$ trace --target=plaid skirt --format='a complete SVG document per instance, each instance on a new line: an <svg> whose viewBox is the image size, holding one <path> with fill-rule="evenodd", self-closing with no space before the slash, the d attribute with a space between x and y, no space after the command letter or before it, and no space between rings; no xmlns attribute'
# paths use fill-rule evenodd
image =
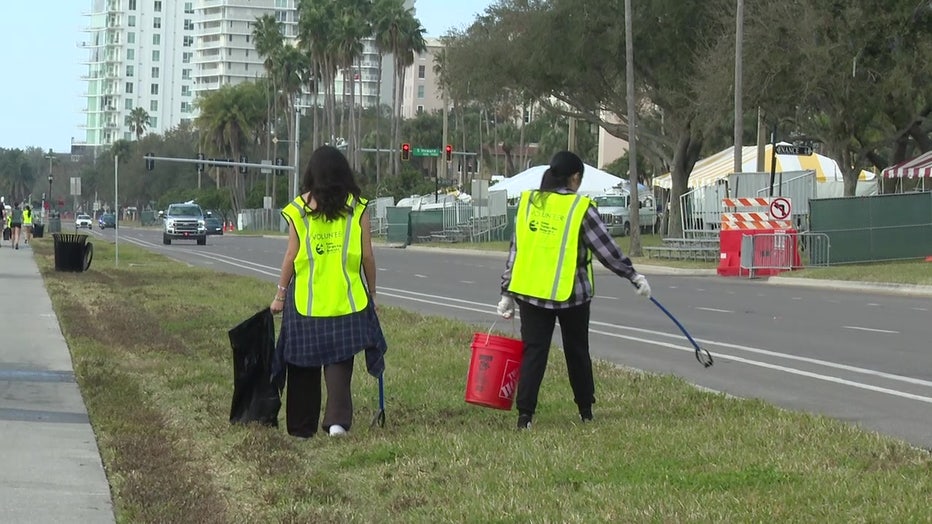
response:
<svg viewBox="0 0 932 524"><path fill-rule="evenodd" d="M379 377L384 370L384 355L387 350L387 344L376 313L371 304L363 311L336 317L312 317L299 314L294 306L292 286L286 296L280 333L273 362L273 376L284 372L285 364L289 364L302 367L319 367L348 360L361 351L365 351L367 370L372 376Z"/></svg>

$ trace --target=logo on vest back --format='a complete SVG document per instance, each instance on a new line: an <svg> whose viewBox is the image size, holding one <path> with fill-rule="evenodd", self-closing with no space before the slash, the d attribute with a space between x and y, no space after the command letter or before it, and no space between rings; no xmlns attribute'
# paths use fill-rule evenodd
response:
<svg viewBox="0 0 932 524"><path fill-rule="evenodd" d="M528 223L528 229L532 232L538 232L550 235L558 232L558 229L552 225L549 221L543 220L531 219Z"/></svg>

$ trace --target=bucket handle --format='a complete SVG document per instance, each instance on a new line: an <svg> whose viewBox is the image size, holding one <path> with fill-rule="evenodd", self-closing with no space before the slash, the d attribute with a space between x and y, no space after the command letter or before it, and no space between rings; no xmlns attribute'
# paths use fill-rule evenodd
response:
<svg viewBox="0 0 932 524"><path fill-rule="evenodd" d="M494 320L487 333L487 337L485 342L485 346L487 346L491 336L491 332L494 328L498 320ZM516 335L515 323L515 319L513 314L511 318L512 331L512 335Z"/></svg>

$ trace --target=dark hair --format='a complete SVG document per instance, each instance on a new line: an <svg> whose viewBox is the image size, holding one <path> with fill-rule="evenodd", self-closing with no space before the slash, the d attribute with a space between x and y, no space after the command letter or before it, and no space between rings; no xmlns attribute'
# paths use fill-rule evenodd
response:
<svg viewBox="0 0 932 524"><path fill-rule="evenodd" d="M569 151L559 151L552 157L548 168L544 173L541 180L539 197L536 201L542 204L546 197L546 192L553 192L558 189L567 187L571 176L579 172L580 180L582 180L584 170L584 164L580 157L574 153Z"/></svg>
<svg viewBox="0 0 932 524"><path fill-rule="evenodd" d="M336 148L324 145L313 152L302 177L302 192L306 191L311 193L317 204L317 208L311 211L311 215L315 217L323 216L330 220L338 219L350 210L346 202L350 194L359 199L361 191L354 178L353 173L345 156Z"/></svg>

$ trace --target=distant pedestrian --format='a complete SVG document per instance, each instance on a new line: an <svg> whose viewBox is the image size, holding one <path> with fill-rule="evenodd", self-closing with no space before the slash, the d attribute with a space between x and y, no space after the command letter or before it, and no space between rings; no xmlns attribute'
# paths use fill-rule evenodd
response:
<svg viewBox="0 0 932 524"><path fill-rule="evenodd" d="M20 203L15 203L10 215L11 243L14 249L19 249L19 243L23 219L23 211L20 206Z"/></svg>
<svg viewBox="0 0 932 524"><path fill-rule="evenodd" d="M28 245L32 237L33 223L33 219L31 207L27 204L23 207L23 220L22 224L23 230L25 236L24 240L24 244Z"/></svg>
<svg viewBox="0 0 932 524"><path fill-rule="evenodd" d="M327 397L321 428L332 436L344 434L351 429L353 414L351 384L355 355L365 350L368 373L379 378L384 368L383 356L387 347L376 313L376 269L370 234L370 220L366 204L345 156L336 148L324 146L314 151L302 177L302 192L281 213L289 225L289 241L283 260L276 294L270 306L272 313L284 312L272 372L276 375L287 368L286 405L287 432L294 436L306 438L316 434L321 408L321 368L326 385Z"/></svg>
<svg viewBox="0 0 932 524"><path fill-rule="evenodd" d="M576 193L582 181L584 164L576 154L563 150L554 155L542 178L540 189L522 192L517 211L515 229L501 285L502 297L498 307L499 314L506 318L513 316L517 300L521 318L521 334L524 350L515 402L519 414L517 424L518 429L529 429L538 404L538 395L547 364L555 324L559 319L568 374L581 422L593 420L592 406L595 402L595 390L589 344L590 303L594 295L592 255L615 274L632 282L640 295L650 297L650 288L646 278L635 271L631 261L621 250L609 233L594 204L589 198Z"/></svg>

